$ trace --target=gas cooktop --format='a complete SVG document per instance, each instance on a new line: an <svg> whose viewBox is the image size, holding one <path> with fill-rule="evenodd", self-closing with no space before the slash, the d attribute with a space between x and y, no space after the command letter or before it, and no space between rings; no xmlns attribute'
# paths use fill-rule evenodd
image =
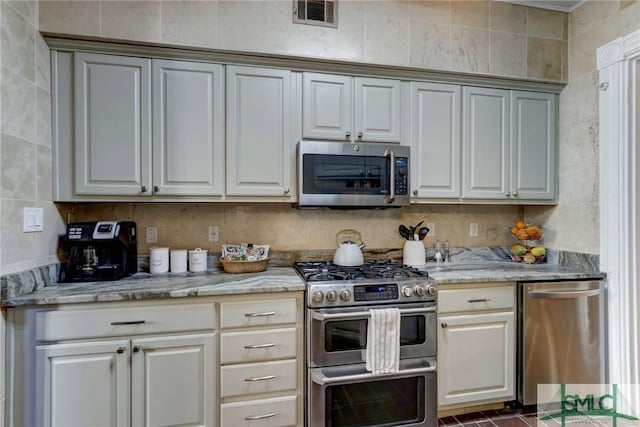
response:
<svg viewBox="0 0 640 427"><path fill-rule="evenodd" d="M374 280L379 279L383 280L392 279L397 280L428 277L428 272L396 262L390 261L372 261L359 266L342 266L336 265L331 262L299 262L295 263L295 268L306 282L332 281L349 280Z"/></svg>

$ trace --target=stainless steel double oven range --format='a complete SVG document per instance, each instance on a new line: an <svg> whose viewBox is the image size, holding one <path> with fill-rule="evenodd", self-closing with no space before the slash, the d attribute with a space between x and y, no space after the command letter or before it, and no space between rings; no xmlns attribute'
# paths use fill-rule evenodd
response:
<svg viewBox="0 0 640 427"><path fill-rule="evenodd" d="M307 283L306 310L307 400L307 427L371 427L376 426L431 427L437 425L436 380L436 286L426 272L394 262L375 262L355 267L340 267L330 263L296 263L295 268ZM400 369L392 374L375 375L365 369L365 355L369 309L395 307L400 310L401 319L400 334Z"/></svg>

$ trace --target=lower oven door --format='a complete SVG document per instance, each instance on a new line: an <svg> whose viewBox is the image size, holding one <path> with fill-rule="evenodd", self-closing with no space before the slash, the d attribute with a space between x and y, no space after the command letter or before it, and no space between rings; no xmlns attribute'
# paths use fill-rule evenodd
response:
<svg viewBox="0 0 640 427"><path fill-rule="evenodd" d="M427 359L408 359L400 361L400 370L395 374L375 375L366 371L363 364L308 369L307 420L308 427L389 427L393 426L414 427L433 427L437 425L436 381L436 359Z"/></svg>
<svg viewBox="0 0 640 427"><path fill-rule="evenodd" d="M369 314L367 307L351 307L346 308L310 309L307 316L308 328L308 363L310 367L321 367L362 363L365 355ZM436 303L412 304L384 306L399 308L401 317L400 328L400 359L435 357L437 353L436 336Z"/></svg>

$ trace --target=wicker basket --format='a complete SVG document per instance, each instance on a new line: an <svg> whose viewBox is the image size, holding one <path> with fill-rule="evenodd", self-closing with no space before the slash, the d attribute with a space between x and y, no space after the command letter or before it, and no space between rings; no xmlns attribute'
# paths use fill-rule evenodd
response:
<svg viewBox="0 0 640 427"><path fill-rule="evenodd" d="M226 273L251 273L260 272L266 270L270 258L266 258L261 260L253 261L232 261L221 258L220 261Z"/></svg>

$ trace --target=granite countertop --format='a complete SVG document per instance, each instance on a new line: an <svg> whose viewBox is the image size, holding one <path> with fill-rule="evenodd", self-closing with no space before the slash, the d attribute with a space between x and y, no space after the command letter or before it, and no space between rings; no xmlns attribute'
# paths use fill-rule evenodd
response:
<svg viewBox="0 0 640 427"><path fill-rule="evenodd" d="M262 273L242 274L228 274L216 269L203 273L192 273L153 275L146 273L139 273L129 278L111 282L65 283L51 285L22 295L8 298L1 303L7 307L34 305L82 303L171 298L273 292L301 291L305 289L305 284L292 267L270 267ZM424 267L437 284L444 286L455 283L474 283L512 281L542 281L604 278L606 274L596 271L562 266L555 264L537 264L531 265L509 262L485 261L444 264L429 263Z"/></svg>
<svg viewBox="0 0 640 427"><path fill-rule="evenodd" d="M31 305L83 303L172 298L257 293L300 291L305 290L305 283L291 267L269 267L266 271L258 273L242 274L228 274L220 270L213 270L203 273L186 273L154 275L147 273L138 273L128 278L116 281L76 283L61 283L47 286L34 292L2 300L2 305L8 307Z"/></svg>

